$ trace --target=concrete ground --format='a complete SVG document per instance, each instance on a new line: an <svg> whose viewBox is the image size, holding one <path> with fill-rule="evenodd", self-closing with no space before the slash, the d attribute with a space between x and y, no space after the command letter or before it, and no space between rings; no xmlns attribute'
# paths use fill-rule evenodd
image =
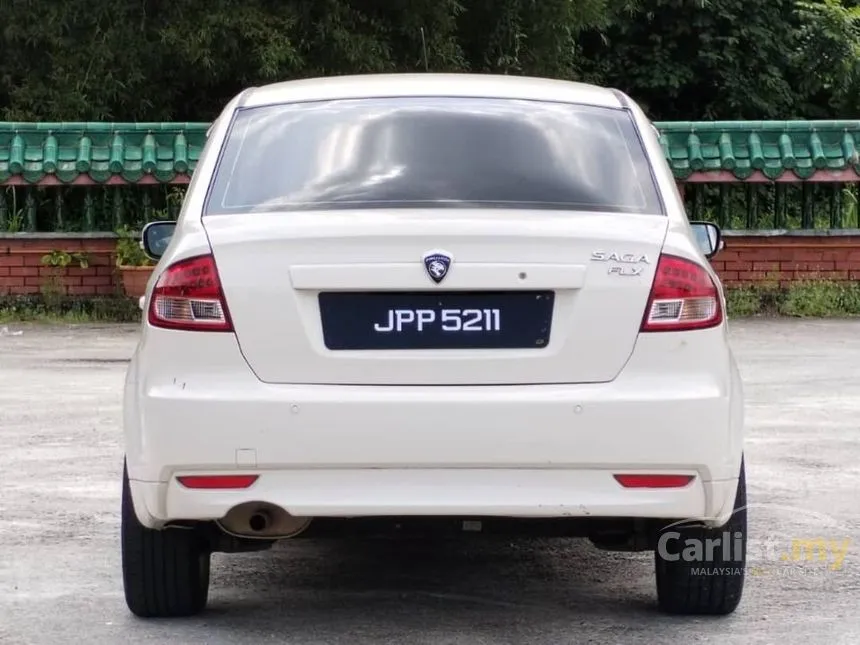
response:
<svg viewBox="0 0 860 645"><path fill-rule="evenodd" d="M655 612L652 561L648 554L603 554L582 541L432 543L371 545L287 543L268 553L214 557L210 610L196 619L143 622L130 616L123 602L119 564L118 521L121 464L121 386L126 362L136 342L136 327L78 327L0 326L0 643L14 645L70 643L389 643L393 644L570 643L675 643L856 645L860 638L860 322L749 321L732 324L732 336L749 396L747 458L751 511L751 573L741 608L730 618L709 620L665 617ZM833 546L821 560L794 562L790 540L822 538Z"/></svg>

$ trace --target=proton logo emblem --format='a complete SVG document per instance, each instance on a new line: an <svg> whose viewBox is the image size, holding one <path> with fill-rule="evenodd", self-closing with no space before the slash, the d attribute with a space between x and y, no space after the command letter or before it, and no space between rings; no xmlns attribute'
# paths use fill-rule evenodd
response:
<svg viewBox="0 0 860 645"><path fill-rule="evenodd" d="M452 261L451 255L443 251L436 250L426 253L423 258L425 269L429 277L438 285L448 274Z"/></svg>

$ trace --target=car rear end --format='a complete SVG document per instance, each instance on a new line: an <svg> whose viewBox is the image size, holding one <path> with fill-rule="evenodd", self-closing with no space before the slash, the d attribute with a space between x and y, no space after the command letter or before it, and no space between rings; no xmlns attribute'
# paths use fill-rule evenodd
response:
<svg viewBox="0 0 860 645"><path fill-rule="evenodd" d="M131 492L139 522L154 528L185 520L216 520L238 536L254 534L253 521L277 538L293 534L311 518L435 516L542 518L698 518L720 525L732 512L741 460L742 404L737 370L726 339L722 292L715 275L692 240L680 200L657 141L638 108L608 91L591 103L522 94L486 96L460 89L447 95L368 96L230 106L216 126L193 179L172 244L155 272L140 343L126 381L125 431ZM434 257L445 265L442 278L429 269ZM252 508L271 511L261 521Z"/></svg>

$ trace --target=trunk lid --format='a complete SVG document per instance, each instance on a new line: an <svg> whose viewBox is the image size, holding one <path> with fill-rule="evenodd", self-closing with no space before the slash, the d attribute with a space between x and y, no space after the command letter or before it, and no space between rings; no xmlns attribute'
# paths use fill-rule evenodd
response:
<svg viewBox="0 0 860 645"><path fill-rule="evenodd" d="M241 352L259 379L271 383L393 385L589 383L613 380L633 352L669 220L662 216L537 210L460 209L356 210L218 215L203 217ZM437 284L428 271L434 253L452 256L447 275ZM377 349L343 349L356 342L377 343Z"/></svg>

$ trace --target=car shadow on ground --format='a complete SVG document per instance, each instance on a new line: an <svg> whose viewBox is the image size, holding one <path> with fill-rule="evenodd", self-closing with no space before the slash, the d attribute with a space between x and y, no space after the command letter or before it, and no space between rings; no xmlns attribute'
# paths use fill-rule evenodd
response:
<svg viewBox="0 0 860 645"><path fill-rule="evenodd" d="M295 541L282 543L265 553L214 556L209 608L203 615L187 621L170 621L173 625L192 623L214 629L225 640L248 638L250 633L275 632L292 635L296 642L317 641L332 642L347 635L415 642L415 634L424 634L430 642L451 642L452 635L461 634L470 642L498 642L515 633L518 640L532 634L537 641L553 633L562 635L579 626L605 633L606 637L619 638L633 630L673 623L677 628L679 619L657 612L651 553L619 554L599 551L582 539L510 540L477 537L460 540Z"/></svg>

